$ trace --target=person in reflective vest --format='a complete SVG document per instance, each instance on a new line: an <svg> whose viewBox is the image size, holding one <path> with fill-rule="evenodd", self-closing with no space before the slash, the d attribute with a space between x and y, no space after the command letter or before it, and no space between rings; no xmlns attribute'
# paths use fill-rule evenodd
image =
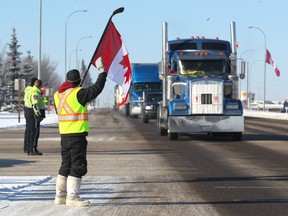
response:
<svg viewBox="0 0 288 216"><path fill-rule="evenodd" d="M62 83L58 90L54 95L54 102L56 111L58 115L59 130L61 138L61 151L62 161L56 180L56 194L54 203L58 205L79 206L86 206L90 204L89 201L80 200L80 187L82 178L87 172L87 162L86 158L87 142L86 137L89 131L89 125L87 107L87 103L97 97L102 91L105 85L107 74L100 57L96 62L96 66L100 72L96 82L92 85L86 88L79 87L81 80L79 71L75 69L69 71L66 76L66 81Z"/></svg>
<svg viewBox="0 0 288 216"><path fill-rule="evenodd" d="M31 136L31 127L33 127L34 118L34 114L32 106L31 101L29 98L29 94L34 84L37 79L36 77L33 77L30 82L30 83L24 90L24 114L26 121L25 133L24 140L24 153L27 153L27 150L28 142Z"/></svg>
<svg viewBox="0 0 288 216"><path fill-rule="evenodd" d="M41 89L42 85L42 81L41 80L37 80L34 85L30 92L30 96L34 112L35 120L35 129L33 147L33 155L43 155L42 153L38 151L38 143L40 132L40 122L46 117L45 114L45 106Z"/></svg>
<svg viewBox="0 0 288 216"><path fill-rule="evenodd" d="M45 117L45 110L41 114L40 110L42 102L41 90L42 82L41 80L36 80L33 87L28 91L30 92L26 92L25 99L25 117L27 120L27 125L28 133L27 135L28 139L26 140L27 144L27 145L26 149L29 156L42 155L42 153L38 151L37 147L40 130L40 123Z"/></svg>

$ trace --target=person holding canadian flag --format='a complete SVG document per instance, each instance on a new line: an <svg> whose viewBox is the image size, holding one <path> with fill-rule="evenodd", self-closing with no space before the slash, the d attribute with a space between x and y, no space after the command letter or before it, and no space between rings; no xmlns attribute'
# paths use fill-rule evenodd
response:
<svg viewBox="0 0 288 216"><path fill-rule="evenodd" d="M122 42L121 37L111 20L115 14L123 12L125 8L120 8L115 10L109 20L85 74L81 81L80 72L75 69L71 70L67 73L66 80L58 89L58 91L54 94L55 108L58 115L59 129L61 140L61 150L62 162L56 180L56 194L54 203L58 205L79 206L88 206L91 202L80 199L80 189L82 178L87 172L87 162L86 158L87 144L86 137L89 131L89 125L87 107L87 103L98 96L102 91L105 85L107 74L109 78L122 85L126 94L128 95L131 79L131 74L130 63L127 50ZM86 88L81 87L92 63L97 68L100 73L95 84ZM128 96L123 97L123 104Z"/></svg>
<svg viewBox="0 0 288 216"><path fill-rule="evenodd" d="M86 137L89 131L89 126L87 106L88 102L96 98L102 91L105 85L107 74L102 62L102 58L100 56L95 63L100 73L95 84L85 88L79 87L81 80L79 71L75 69L69 71L66 76L66 81L62 83L58 90L54 95L55 108L58 115L59 129L61 140L61 154L62 160L56 180L56 194L54 203L58 205L79 206L86 206L90 205L89 201L83 200L80 199L80 188L82 180L82 176L86 175L87 171L87 162L86 157L87 145L87 141Z"/></svg>

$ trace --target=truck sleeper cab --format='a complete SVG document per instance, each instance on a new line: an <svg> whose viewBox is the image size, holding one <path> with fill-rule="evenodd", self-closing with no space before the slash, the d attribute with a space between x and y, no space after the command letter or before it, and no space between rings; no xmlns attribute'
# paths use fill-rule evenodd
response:
<svg viewBox="0 0 288 216"><path fill-rule="evenodd" d="M244 129L244 121L242 104L238 98L238 77L236 71L237 60L235 50L228 41L214 39L194 38L192 39L186 39L169 41L168 44L166 64L160 64L160 69L165 89L163 87L163 103L161 103L158 110L157 125L157 130L160 135L168 134L170 140L176 140L179 134L192 133L205 133L215 135L229 135L235 140L240 140Z"/></svg>
<svg viewBox="0 0 288 216"><path fill-rule="evenodd" d="M133 63L132 65L131 63L132 76L132 80L129 93L129 101L126 105L126 116L133 118L137 117L142 114L141 113L141 107L143 99L143 93L154 92L161 92L162 90L162 83L159 77L158 68L158 64L150 63Z"/></svg>

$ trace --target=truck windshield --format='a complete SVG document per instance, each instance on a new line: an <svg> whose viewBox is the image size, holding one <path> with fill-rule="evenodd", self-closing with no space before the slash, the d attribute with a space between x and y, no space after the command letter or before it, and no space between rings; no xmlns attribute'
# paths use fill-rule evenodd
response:
<svg viewBox="0 0 288 216"><path fill-rule="evenodd" d="M162 83L160 82L152 82L150 83L134 83L134 92L161 92L162 90Z"/></svg>
<svg viewBox="0 0 288 216"><path fill-rule="evenodd" d="M219 76L224 75L225 71L225 60L181 60L180 62L179 60L180 74L183 75L189 75L190 78L195 78L203 76Z"/></svg>
<svg viewBox="0 0 288 216"><path fill-rule="evenodd" d="M146 99L147 102L154 102L154 101L158 102L162 100L162 94L147 94Z"/></svg>

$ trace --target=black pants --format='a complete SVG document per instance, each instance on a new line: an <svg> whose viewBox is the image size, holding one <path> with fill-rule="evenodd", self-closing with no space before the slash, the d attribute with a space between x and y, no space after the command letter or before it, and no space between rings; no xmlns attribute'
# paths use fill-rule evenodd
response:
<svg viewBox="0 0 288 216"><path fill-rule="evenodd" d="M29 122L29 118L25 117L26 121L26 125L24 139L24 152L27 152L28 148L29 136L30 136L29 125L28 120Z"/></svg>
<svg viewBox="0 0 288 216"><path fill-rule="evenodd" d="M37 149L38 145L38 141L40 132L40 119L35 117L34 114L33 108L24 107L24 113L26 121L26 126L24 140L24 151L28 153L32 153L33 151L33 149Z"/></svg>
<svg viewBox="0 0 288 216"><path fill-rule="evenodd" d="M28 153L32 153L38 146L38 142L40 131L40 121L35 117L26 117L26 128L25 133L24 150L28 151L26 152Z"/></svg>
<svg viewBox="0 0 288 216"><path fill-rule="evenodd" d="M34 140L33 144L34 150L37 149L38 145L38 143L40 132L40 119L35 118L35 128L36 132L35 130Z"/></svg>
<svg viewBox="0 0 288 216"><path fill-rule="evenodd" d="M87 148L87 141L85 136L71 136L67 137L61 137L61 151L62 161L61 166L59 170L59 174L66 177L69 175L75 177L80 178L86 174L87 172L87 162L86 158Z"/></svg>
<svg viewBox="0 0 288 216"><path fill-rule="evenodd" d="M26 129L25 133L27 149L27 153L32 153L33 151L35 138L36 136L36 125L37 125L35 117L27 117L26 120Z"/></svg>
<svg viewBox="0 0 288 216"><path fill-rule="evenodd" d="M24 140L24 151L27 152L28 150L28 146L30 142L31 133L31 129L34 129L32 128L31 128L34 123L33 124L34 118L34 113L33 108L29 108L25 106L24 108L24 112L26 123L25 133Z"/></svg>

